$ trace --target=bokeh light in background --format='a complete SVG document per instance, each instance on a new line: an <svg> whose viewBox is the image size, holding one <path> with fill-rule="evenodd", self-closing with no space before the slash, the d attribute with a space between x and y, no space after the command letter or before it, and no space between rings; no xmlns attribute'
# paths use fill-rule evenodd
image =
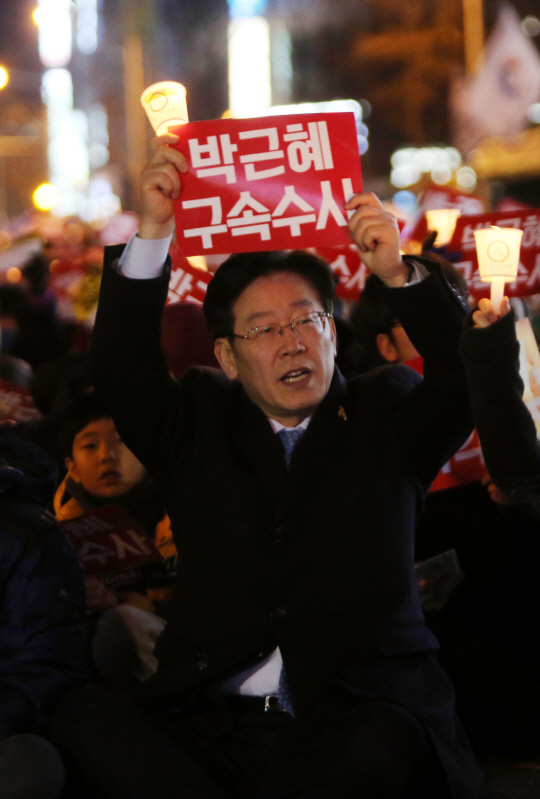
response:
<svg viewBox="0 0 540 799"><path fill-rule="evenodd" d="M6 88L5 87L9 81L9 74L7 70L7 69L2 66L0 66L0 89Z"/></svg>
<svg viewBox="0 0 540 799"><path fill-rule="evenodd" d="M402 148L394 152L391 158L392 169L390 179L395 188L404 189L409 186L415 186L424 177L428 175L433 183L440 185L446 185L455 180L457 187L463 191L472 191L477 181L476 174L471 167L461 167L462 161L459 151L453 147L435 147Z"/></svg>
<svg viewBox="0 0 540 799"><path fill-rule="evenodd" d="M8 282L13 283L19 283L22 278L22 274L21 270L17 267L12 267L7 270L6 274L6 278Z"/></svg>
<svg viewBox="0 0 540 799"><path fill-rule="evenodd" d="M57 188L51 184L45 183L39 186L34 192L32 198L34 205L38 210L49 211L56 207L60 199L60 194Z"/></svg>
<svg viewBox="0 0 540 799"><path fill-rule="evenodd" d="M76 41L78 50L85 55L89 55L95 52L98 46L98 15L97 0L76 0L76 7L77 11L76 22Z"/></svg>
<svg viewBox="0 0 540 799"><path fill-rule="evenodd" d="M8 231L0 230L0 251L7 249L11 246L12 242L12 238Z"/></svg>
<svg viewBox="0 0 540 799"><path fill-rule="evenodd" d="M538 102L530 105L527 112L527 116L530 122L534 124L540 124L540 102Z"/></svg>
<svg viewBox="0 0 540 799"><path fill-rule="evenodd" d="M540 34L540 19L534 16L526 16L522 21L522 29L528 36L532 38Z"/></svg>
<svg viewBox="0 0 540 799"><path fill-rule="evenodd" d="M393 195L392 202L405 216L414 217L418 206L418 201L417 197L413 192L406 190L400 190Z"/></svg>
<svg viewBox="0 0 540 799"><path fill-rule="evenodd" d="M83 243L85 235L85 231L83 225L75 221L66 223L64 229L64 233L65 237L70 244L78 245Z"/></svg>
<svg viewBox="0 0 540 799"><path fill-rule="evenodd" d="M39 31L39 53L43 65L48 68L62 67L68 64L71 58L72 27L71 22L71 5L70 0L39 0L39 5L33 16L34 20L38 25Z"/></svg>
<svg viewBox="0 0 540 799"><path fill-rule="evenodd" d="M231 113L234 117L245 117L256 116L270 107L272 100L270 44L270 30L268 22L263 15L266 10L266 0L229 0L229 13L230 17L228 38L229 78L229 105Z"/></svg>
<svg viewBox="0 0 540 799"><path fill-rule="evenodd" d="M120 210L120 200L114 193L110 182L105 177L91 178L92 172L103 168L109 161L108 115L104 105L97 102L83 104L84 108L75 107L72 65L74 39L76 46L75 53L90 57L98 50L98 0L40 0L34 17L39 29L39 55L45 70L42 77L41 92L43 102L47 109L48 153L49 181L57 188L58 196L54 204L48 207L58 217L77 215L91 223L105 220Z"/></svg>
<svg viewBox="0 0 540 799"><path fill-rule="evenodd" d="M464 166L457 171L456 178L457 187L464 191L471 191L475 188L477 181L477 176L475 171L470 167Z"/></svg>

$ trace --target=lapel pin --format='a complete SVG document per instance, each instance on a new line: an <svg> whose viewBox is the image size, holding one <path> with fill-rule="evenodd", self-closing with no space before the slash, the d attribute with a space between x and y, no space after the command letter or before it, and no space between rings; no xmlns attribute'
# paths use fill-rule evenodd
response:
<svg viewBox="0 0 540 799"><path fill-rule="evenodd" d="M344 421L348 420L347 419L347 415L343 406L340 406L338 413L339 416L343 418Z"/></svg>

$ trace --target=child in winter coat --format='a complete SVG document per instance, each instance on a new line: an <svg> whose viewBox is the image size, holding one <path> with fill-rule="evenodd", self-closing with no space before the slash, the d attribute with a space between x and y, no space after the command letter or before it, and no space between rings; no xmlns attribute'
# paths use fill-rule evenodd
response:
<svg viewBox="0 0 540 799"><path fill-rule="evenodd" d="M59 438L66 457L67 476L56 492L54 510L59 521L73 518L106 505L116 505L135 520L151 537L164 559L163 563L146 571L141 579L130 585L123 585L121 591L108 589L98 577L86 575L87 612L97 620L92 640L93 663L101 676L107 683L129 692L156 670L157 662L152 653L155 641L166 624L161 614L165 612L171 593L176 552L167 515L157 488L142 465L122 441L110 416L92 391L76 401L64 416Z"/></svg>

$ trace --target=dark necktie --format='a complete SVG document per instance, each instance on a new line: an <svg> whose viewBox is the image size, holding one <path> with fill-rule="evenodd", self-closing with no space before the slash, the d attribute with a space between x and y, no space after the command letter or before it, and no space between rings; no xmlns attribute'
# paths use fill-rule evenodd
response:
<svg viewBox="0 0 540 799"><path fill-rule="evenodd" d="M284 428L278 431L277 433L283 445L285 452L285 458L287 466L289 469L293 451L295 447L307 430L303 427L298 427L296 428Z"/></svg>
<svg viewBox="0 0 540 799"><path fill-rule="evenodd" d="M293 451L295 447L306 431L305 427L292 428L294 429L286 428L279 430L277 434L282 442L285 452L285 458L287 466L289 469ZM278 690L278 697L280 704L294 717L294 713L290 696L289 688L284 667L282 666L279 679Z"/></svg>

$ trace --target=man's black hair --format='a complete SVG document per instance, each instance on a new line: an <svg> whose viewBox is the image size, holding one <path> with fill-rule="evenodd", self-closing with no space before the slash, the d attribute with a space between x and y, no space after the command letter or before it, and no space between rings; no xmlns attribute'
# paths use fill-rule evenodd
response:
<svg viewBox="0 0 540 799"><path fill-rule="evenodd" d="M258 278L282 272L294 273L303 278L317 292L324 311L332 314L336 280L329 265L323 259L301 250L289 252L275 251L236 254L231 256L220 266L209 284L203 306L206 321L209 329L214 338L231 338L234 330L233 306L245 289Z"/></svg>
<svg viewBox="0 0 540 799"><path fill-rule="evenodd" d="M58 440L63 452L66 457L72 458L73 442L77 434L89 424L94 421L107 418L111 418L111 414L105 407L98 398L93 389L84 395L76 399L66 410L63 415L59 425Z"/></svg>

